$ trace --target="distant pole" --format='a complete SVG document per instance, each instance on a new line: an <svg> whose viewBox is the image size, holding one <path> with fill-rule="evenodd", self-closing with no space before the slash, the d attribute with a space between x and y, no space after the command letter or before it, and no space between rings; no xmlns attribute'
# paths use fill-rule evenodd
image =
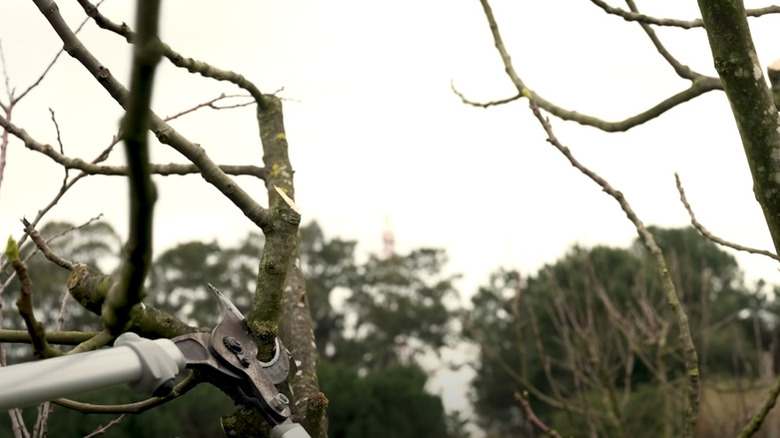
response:
<svg viewBox="0 0 780 438"><path fill-rule="evenodd" d="M384 220L384 224L382 234L382 238L383 246L382 253L383 259L389 259L395 255L395 237L394 233L390 224L390 219L389 215L385 215Z"/></svg>

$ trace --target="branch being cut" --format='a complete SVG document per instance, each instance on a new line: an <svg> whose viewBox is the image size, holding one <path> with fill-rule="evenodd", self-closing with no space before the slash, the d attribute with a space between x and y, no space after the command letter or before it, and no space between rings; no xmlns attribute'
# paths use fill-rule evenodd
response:
<svg viewBox="0 0 780 438"><path fill-rule="evenodd" d="M518 95L489 103L479 103L466 99L459 93L458 94L465 104L481 107L510 102L517 99L525 93L529 93L539 107L559 118L569 121L573 121L586 126L591 126L606 132L619 132L626 131L636 126L658 117L674 107L710 91L722 89L720 82L717 78L705 76L696 76L688 88L671 96L652 107L638 114L619 121L607 121L599 118L563 108L545 99L527 87L514 69L510 56L504 44L491 8L487 0L480 0L491 30L495 45L502 59L507 74L518 91Z"/></svg>
<svg viewBox="0 0 780 438"><path fill-rule="evenodd" d="M676 186L680 195L680 199L687 211L691 220L691 224L696 228L698 232L708 239L720 245L728 247L740 251L766 256L775 260L780 261L777 255L769 251L748 247L727 241L716 236L707 229L697 220L691 207L687 199L678 174L675 173Z"/></svg>
<svg viewBox="0 0 780 438"><path fill-rule="evenodd" d="M688 318L681 304L664 257L654 238L630 206L622 193L614 188L600 176L576 160L569 149L561 144L556 137L549 122L543 115L530 94L526 94L529 99L530 108L544 129L548 137L548 142L561 152L572 165L601 187L608 194L616 200L628 218L634 225L641 240L654 258L657 265L658 273L666 298L667 303L676 318L680 333L680 339L684 352L685 366L687 374L687 384L688 406L684 415L684 426L683 437L689 438L694 436L698 418L699 402L699 372L697 351L692 339Z"/></svg>

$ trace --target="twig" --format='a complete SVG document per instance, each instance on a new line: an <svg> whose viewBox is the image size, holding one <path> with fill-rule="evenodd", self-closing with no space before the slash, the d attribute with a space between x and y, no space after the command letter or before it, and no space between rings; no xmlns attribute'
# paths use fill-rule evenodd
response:
<svg viewBox="0 0 780 438"><path fill-rule="evenodd" d="M72 158L59 153L50 145L42 143L36 140L25 131L0 115L0 127L23 142L25 147L33 151L41 153L66 168L79 170L90 175L128 176L127 166L115 166L97 165L97 163L104 161L111 148L121 140L118 136L112 141L112 145L94 160L88 163L79 158ZM168 163L170 164L150 164L150 173L164 176L175 175L187 175L201 173L200 168L194 164ZM268 171L261 167L249 165L216 165L224 174L254 176L265 181Z"/></svg>
<svg viewBox="0 0 780 438"><path fill-rule="evenodd" d="M198 60L187 58L176 52L166 44L162 43L162 55L177 67L183 68L192 73L197 73L205 77L221 81L228 81L249 92L261 110L266 110L268 104L265 97L255 84L248 80L242 75L231 71L223 70ZM133 32L125 23L119 25L113 22L99 12L96 6L92 5L88 0L77 0L87 15L95 20L98 26L122 36L130 43L135 43L138 38L138 34Z"/></svg>
<svg viewBox="0 0 780 438"><path fill-rule="evenodd" d="M569 149L561 144L556 137L549 122L541 113L539 108L529 93L525 93L529 99L529 106L548 136L547 141L562 153L572 166L576 168L597 184L618 203L628 218L634 225L645 247L650 251L656 262L658 273L669 307L675 315L679 329L680 340L683 347L688 384L688 407L684 415L684 427L683 436L687 438L693 437L698 417L699 401L699 377L698 356L692 338L687 316L681 304L662 252L653 237L633 210L621 192L615 189L603 178L576 160Z"/></svg>
<svg viewBox="0 0 780 438"><path fill-rule="evenodd" d="M218 97L196 105L193 107L180 112L172 116L168 116L162 120L166 122L173 120L206 107L217 110L226 109L230 109L247 106L252 104L255 102L248 102L225 106L218 106L214 104L221 100L238 97L250 97L252 96L232 95L228 95L222 94Z"/></svg>
<svg viewBox="0 0 780 438"><path fill-rule="evenodd" d="M651 41L656 49L659 53L675 71L681 78L687 79L692 81L705 76L699 73L694 71L689 67L681 63L673 56L671 54L662 43L652 27L650 25L640 22L640 25ZM638 13L638 8L633 0L625 0L632 12Z"/></svg>
<svg viewBox="0 0 780 438"><path fill-rule="evenodd" d="M24 230L30 237L38 249L43 253L46 258L55 264L69 271L73 269L74 265L72 262L64 259L54 252L40 234L27 219L21 219L24 226Z"/></svg>
<svg viewBox="0 0 780 438"><path fill-rule="evenodd" d="M104 434L108 429L118 424L124 419L127 414L121 414L116 418L108 423L107 425L99 427L89 434L83 438L92 438L96 436Z"/></svg>
<svg viewBox="0 0 780 438"><path fill-rule="evenodd" d="M774 252L744 246L727 241L714 235L697 220L686 196L678 174L676 172L675 177L677 189L680 195L680 199L687 211L691 220L691 224L695 227L698 232L708 239L718 244L740 251L761 255L780 261L780 259Z"/></svg>
<svg viewBox="0 0 780 438"><path fill-rule="evenodd" d="M199 168L204 179L215 187L238 208L245 216L262 229L266 229L269 225L269 213L267 209L261 206L231 178L226 175L204 152L203 148L196 144L189 141L168 124L163 121L155 113L150 113L151 123L150 128L155 134L160 142L170 146L187 158ZM62 16L51 0L33 0L36 5L68 49L74 56L112 97L116 101L126 108L129 97L129 92L111 73L107 67L91 54L91 53L70 29Z"/></svg>
<svg viewBox="0 0 780 438"><path fill-rule="evenodd" d="M58 123L56 119L54 110L50 108L49 109L51 115L51 119L54 125L56 133L56 137L60 152L61 156L65 156L63 143L62 142L60 129ZM64 166L64 175L62 183L62 187L66 186L69 175L69 168Z"/></svg>
<svg viewBox="0 0 780 438"><path fill-rule="evenodd" d="M52 60L44 70L34 82L25 89L19 96L14 99L14 102L18 102L39 85L43 80L51 69L55 64L64 51L64 47L59 50ZM83 28L85 24L90 20L84 19L77 28L74 32L74 34L78 34ZM102 4L106 0L101 0L98 2L98 6Z"/></svg>
<svg viewBox="0 0 780 438"><path fill-rule="evenodd" d="M64 398L53 399L52 402L60 406L86 414L90 413L109 414L139 414L173 400L185 394L196 386L200 382L196 379L194 374L190 374L176 385L170 394L163 398L157 397L152 397L135 403L116 405L98 405L80 402Z"/></svg>
<svg viewBox="0 0 780 438"><path fill-rule="evenodd" d="M556 431L545 424L536 416L531 407L530 404L520 392L516 391L514 394L515 400L520 404L523 409L526 419L530 422L543 433L547 435L551 438L560 438L560 435Z"/></svg>
<svg viewBox="0 0 780 438"><path fill-rule="evenodd" d="M82 342L72 349L65 353L67 355L77 354L83 352L95 350L108 344L116 338L111 333L106 330L102 331L97 333L90 338Z"/></svg>

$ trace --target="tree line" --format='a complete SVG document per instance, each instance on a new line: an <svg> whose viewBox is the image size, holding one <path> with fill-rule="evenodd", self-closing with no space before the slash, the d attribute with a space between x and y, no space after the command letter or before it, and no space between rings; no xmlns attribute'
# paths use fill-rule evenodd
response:
<svg viewBox="0 0 780 438"><path fill-rule="evenodd" d="M462 307L456 274L447 273L447 254L442 249L422 248L388 256L370 254L358 262L357 241L328 236L315 221L300 228L301 267L305 275L320 360L320 384L329 401L329 436L348 438L366 436L469 437L468 423L476 424L493 438L537 437L532 418L540 421L564 436L678 437L682 429L680 380L686 378L682 349L651 258L639 241L626 248L572 246L561 258L527 276L509 268L497 268ZM746 282L734 257L690 228L670 229L650 228L668 259L700 353L704 397L698 436L720 436L725 431L738 431L756 404L756 391L766 388L777 367L776 305L770 285ZM214 326L219 312L206 290L206 282L218 285L244 313L249 309L263 236L252 232L234 245L195 241L181 243L156 257L146 285L152 305L199 327ZM209 386L157 409L124 418L106 432L106 436L213 436L221 433L216 411L229 415L232 401ZM44 236L62 235L50 244L61 256L111 272L118 264L122 241L107 223L97 222L69 233L70 223L51 223L41 230ZM426 384L438 367L470 366L476 372L470 390L473 412L445 413L440 396L426 391ZM68 273L38 255L27 262L36 279L36 309L47 309L38 319L51 328L58 323ZM58 407L48 422L58 436L85 436L116 416L83 415ZM70 299L65 305L63 330L100 330L101 320ZM86 395L84 399L97 404L124 404L138 397L123 387ZM444 348L458 348L468 344L476 346L477 356L465 363L447 363L440 355ZM6 325L23 326L11 305L2 306ZM11 361L29 358L29 347L17 346L9 351ZM3 298L18 297L19 284L12 284ZM739 405L743 411L731 412L726 407ZM4 416L0 428L11 426Z"/></svg>

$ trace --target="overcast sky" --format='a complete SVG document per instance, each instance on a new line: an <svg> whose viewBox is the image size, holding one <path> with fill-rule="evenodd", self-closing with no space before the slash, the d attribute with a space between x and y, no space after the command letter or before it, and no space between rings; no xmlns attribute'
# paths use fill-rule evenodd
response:
<svg viewBox="0 0 780 438"><path fill-rule="evenodd" d="M628 245L636 233L615 202L569 165L545 140L545 135L524 101L485 110L463 105L450 89L450 82L474 101L497 99L513 95L478 0L439 0L223 1L169 0L163 4L162 38L181 54L241 73L268 93L283 88L287 131L299 205L306 220L318 219L328 235L360 240L365 251L380 251L384 217L389 217L399 252L424 245L447 248L452 271L466 274L462 286L469 295L500 264L530 273L553 261L574 243ZM723 92L711 92L625 134L609 134L553 118L556 135L583 162L624 193L644 223L680 227L689 221L675 190L673 172L678 171L700 221L723 238L766 249L773 248L752 185L739 137ZM615 121L630 116L689 86L663 61L638 26L602 12L587 1L514 1L493 1L493 7L516 69L530 88L561 106ZM122 113L119 107L77 62L64 55L44 83L14 109L13 120L40 141L57 144L48 108L56 112L67 154L91 160L109 143ZM155 240L158 251L186 239L215 239L231 244L253 226L199 176L158 178L159 201L156 207ZM36 78L62 44L30 0L0 1L0 34L11 84L21 91ZM63 172L49 160L25 149L13 139L0 195L0 233L20 235L19 217L31 217L55 195ZM228 164L260 164L261 153L253 109L217 112L207 110L174 122L173 126L192 141L200 143L216 161ZM126 236L126 183L117 177L95 177L79 183L49 216L80 223L100 213ZM153 107L163 117L222 94L238 92L235 87L181 72L162 61ZM704 74L715 75L704 30L659 29L659 35L678 59ZM119 79L126 82L130 51L124 41L89 24L81 35L88 47ZM779 57L780 16L750 21L763 67ZM698 15L694 2L658 0L638 2L646 13L692 20ZM758 256L738 255L749 277L779 281L775 264ZM133 23L131 2L109 0L101 10L113 20ZM60 2L60 9L74 28L84 17L76 2ZM152 156L156 162L182 161L176 154L155 143ZM239 182L266 204L262 182L240 177ZM747 1L751 8L765 3ZM111 160L122 163L121 152Z"/></svg>

